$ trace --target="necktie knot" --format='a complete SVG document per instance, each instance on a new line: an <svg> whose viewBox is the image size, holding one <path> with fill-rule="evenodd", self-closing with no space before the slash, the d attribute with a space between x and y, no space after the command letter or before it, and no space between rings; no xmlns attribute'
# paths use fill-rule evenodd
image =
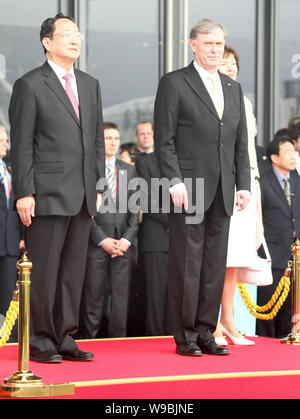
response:
<svg viewBox="0 0 300 419"><path fill-rule="evenodd" d="M72 77L73 76L69 73L66 73L63 77L63 78L66 82L70 81L70 80Z"/></svg>

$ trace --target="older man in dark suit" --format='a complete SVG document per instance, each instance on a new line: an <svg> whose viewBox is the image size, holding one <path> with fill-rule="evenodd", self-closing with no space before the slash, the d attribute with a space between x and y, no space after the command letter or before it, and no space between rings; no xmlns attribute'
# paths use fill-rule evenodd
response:
<svg viewBox="0 0 300 419"><path fill-rule="evenodd" d="M296 157L297 155L293 141L286 137L278 137L271 142L268 146L267 151L268 158L272 166L269 170L263 174L261 178L262 206L264 233L272 261L273 284L265 287L258 287L258 295L257 299L258 305L262 306L267 303L275 291L281 278L284 274L288 262L291 258L291 246L295 239L300 237L300 178L296 169ZM270 321L257 320L256 332L258 335L277 338L285 338L291 331L291 295L289 295L283 306L274 319Z"/></svg>
<svg viewBox="0 0 300 419"><path fill-rule="evenodd" d="M204 207L203 222L199 213L193 224L187 218L185 213L170 214L170 238L169 305L172 309L170 315L170 324L175 336L177 354L199 356L203 353L218 355L229 354L227 349L216 345L212 333L216 327L224 280L229 223L233 209L235 184L237 189L237 204L241 210L247 205L250 197L250 174L243 93L240 85L228 77L218 73L224 50L226 34L222 26L205 18L191 30L190 43L196 60L187 67L165 75L160 82L155 105L155 145L162 175L170 180L177 179L171 190L173 204L190 212L188 194L183 180L188 177L195 183L198 178L204 179ZM193 197L198 192L193 186Z"/></svg>
<svg viewBox="0 0 300 419"><path fill-rule="evenodd" d="M13 180L16 196L16 206L22 221L26 228L26 245L33 264L32 279L30 355L32 360L39 362L60 363L63 359L75 361L88 361L93 359L93 354L80 351L72 337L77 330L79 319L79 307L83 282L91 216L96 215L96 183L99 178L104 177L104 156L102 110L100 90L98 81L84 73L74 69L73 65L80 54L82 35L72 19L59 14L54 18L47 19L42 24L40 36L47 60L43 66L32 71L21 78L15 83L9 110L11 129Z"/></svg>

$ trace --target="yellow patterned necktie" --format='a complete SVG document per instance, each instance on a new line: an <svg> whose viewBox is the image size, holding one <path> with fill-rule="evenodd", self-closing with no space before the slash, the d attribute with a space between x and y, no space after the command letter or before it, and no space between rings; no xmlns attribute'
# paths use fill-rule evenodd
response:
<svg viewBox="0 0 300 419"><path fill-rule="evenodd" d="M217 90L215 77L211 76L206 77L209 81L209 86L208 90L218 114L221 120L222 118L224 111L224 107L222 102L221 104L217 94Z"/></svg>

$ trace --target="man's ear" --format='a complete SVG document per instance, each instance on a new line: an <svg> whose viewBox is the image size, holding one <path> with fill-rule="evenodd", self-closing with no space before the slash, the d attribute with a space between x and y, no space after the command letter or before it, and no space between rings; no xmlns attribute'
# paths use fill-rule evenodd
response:
<svg viewBox="0 0 300 419"><path fill-rule="evenodd" d="M51 49L51 42L50 38L45 37L45 38L42 39L42 44L47 51L50 51Z"/></svg>

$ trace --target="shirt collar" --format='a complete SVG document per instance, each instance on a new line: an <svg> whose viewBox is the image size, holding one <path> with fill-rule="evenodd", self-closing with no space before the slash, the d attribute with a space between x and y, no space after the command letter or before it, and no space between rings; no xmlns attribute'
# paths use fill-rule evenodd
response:
<svg viewBox="0 0 300 419"><path fill-rule="evenodd" d="M219 79L219 74L217 70L215 73L210 73L205 69L199 65L195 60L194 62L194 66L196 69L202 80L203 79L212 78Z"/></svg>
<svg viewBox="0 0 300 419"><path fill-rule="evenodd" d="M285 185L283 184L283 180L285 179L289 180L290 178L290 173L289 171L287 175L285 175L283 174L278 172L273 166L273 170L281 186Z"/></svg>
<svg viewBox="0 0 300 419"><path fill-rule="evenodd" d="M74 78L75 80L75 74L73 65L72 68L68 71L67 71L63 68L58 65L52 61L48 59L48 63L51 67L59 79L61 80L64 76L67 73L71 74Z"/></svg>
<svg viewBox="0 0 300 419"><path fill-rule="evenodd" d="M111 167L109 168L114 168L116 163L116 158L111 159L113 160L106 161L106 166Z"/></svg>

